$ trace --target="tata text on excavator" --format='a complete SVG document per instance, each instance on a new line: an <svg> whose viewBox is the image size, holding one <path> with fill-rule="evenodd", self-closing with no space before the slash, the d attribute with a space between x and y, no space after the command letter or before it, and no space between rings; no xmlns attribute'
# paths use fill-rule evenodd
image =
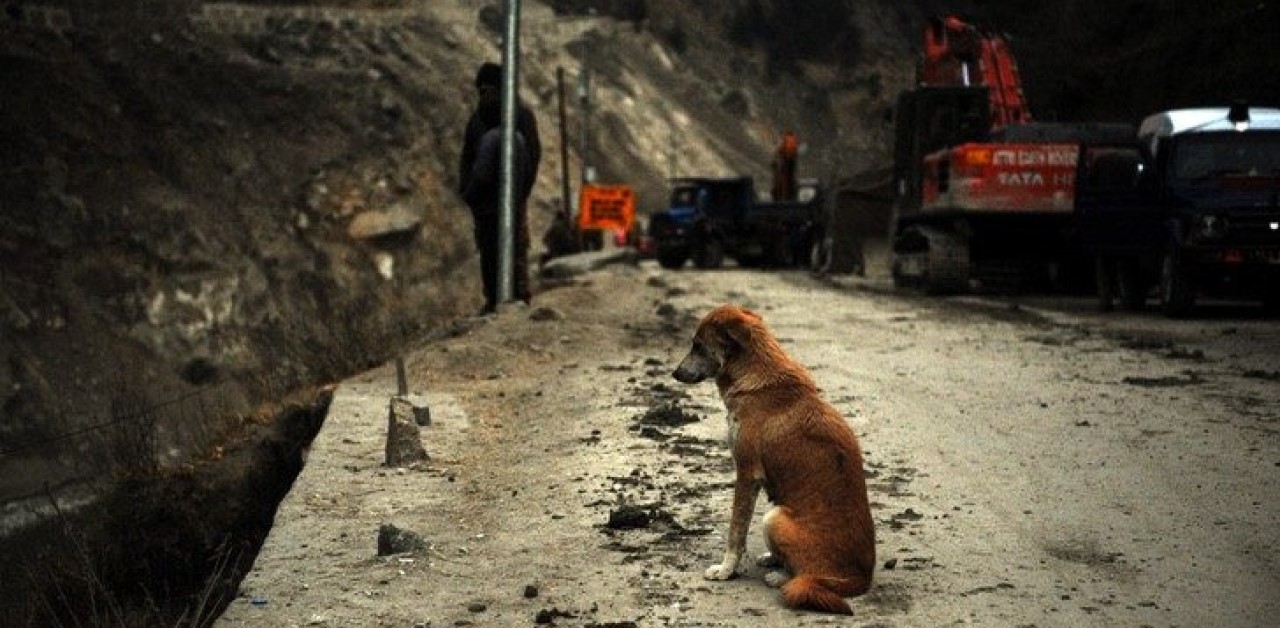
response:
<svg viewBox="0 0 1280 628"><path fill-rule="evenodd" d="M1069 269L1086 267L1072 239L1077 162L1084 146L1134 143L1135 129L1127 124L1033 122L1015 60L1004 35L975 27L953 16L931 19L926 26L918 86L900 95L895 110L894 184L895 190L890 248L890 271L895 285L920 287L931 293L966 291L974 280L985 286L1021 287L1028 282L1061 279Z"/></svg>

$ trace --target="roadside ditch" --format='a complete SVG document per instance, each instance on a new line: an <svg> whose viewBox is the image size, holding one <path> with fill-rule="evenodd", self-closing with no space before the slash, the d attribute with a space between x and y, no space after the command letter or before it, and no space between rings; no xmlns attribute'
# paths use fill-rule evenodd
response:
<svg viewBox="0 0 1280 628"><path fill-rule="evenodd" d="M296 392L287 399L264 406L230 426L221 444L200 459L180 466L122 478L95 501L74 511L60 511L41 523L20 530L2 541L7 560L0 564L0 580L7 590L0 605L0 624L8 626L210 626L234 596L272 526L276 508L303 467L308 446L322 425L334 393L332 386Z"/></svg>

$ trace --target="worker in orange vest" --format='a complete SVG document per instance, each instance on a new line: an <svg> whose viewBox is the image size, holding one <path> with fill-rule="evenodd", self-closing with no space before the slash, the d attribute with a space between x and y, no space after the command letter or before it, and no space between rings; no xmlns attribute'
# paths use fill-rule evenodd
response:
<svg viewBox="0 0 1280 628"><path fill-rule="evenodd" d="M784 132L774 163L774 178L772 194L775 201L792 201L796 199L796 169L798 150L798 143L795 133L789 129Z"/></svg>

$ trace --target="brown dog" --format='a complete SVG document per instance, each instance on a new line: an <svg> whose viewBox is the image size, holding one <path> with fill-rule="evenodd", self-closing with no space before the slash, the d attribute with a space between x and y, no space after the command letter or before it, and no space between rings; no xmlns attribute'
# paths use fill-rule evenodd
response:
<svg viewBox="0 0 1280 628"><path fill-rule="evenodd" d="M814 381L801 365L789 358L757 314L730 304L710 311L699 324L690 351L672 375L679 381L692 384L714 377L728 414L730 447L737 470L727 546L722 563L706 570L705 578L719 581L733 577L745 550L746 536L760 486L775 505L763 518L768 554L760 557L761 564L782 566L786 572L770 572L764 580L772 586L781 586L785 605L841 614L853 614L844 597L860 595L870 588L875 561L874 531L863 472L863 459L856 437L837 410L821 399Z"/></svg>

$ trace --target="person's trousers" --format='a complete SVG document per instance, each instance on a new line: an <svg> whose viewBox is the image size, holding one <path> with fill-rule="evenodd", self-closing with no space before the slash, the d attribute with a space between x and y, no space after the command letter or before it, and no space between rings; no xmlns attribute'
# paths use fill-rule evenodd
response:
<svg viewBox="0 0 1280 628"><path fill-rule="evenodd" d="M499 243L499 227L497 213L491 214L473 214L474 222L474 239L479 250L486 311L494 311L498 303ZM531 244L527 222L527 212L522 208L517 208L513 237L514 247L512 290L512 297L530 304L531 298L528 270L528 251Z"/></svg>

